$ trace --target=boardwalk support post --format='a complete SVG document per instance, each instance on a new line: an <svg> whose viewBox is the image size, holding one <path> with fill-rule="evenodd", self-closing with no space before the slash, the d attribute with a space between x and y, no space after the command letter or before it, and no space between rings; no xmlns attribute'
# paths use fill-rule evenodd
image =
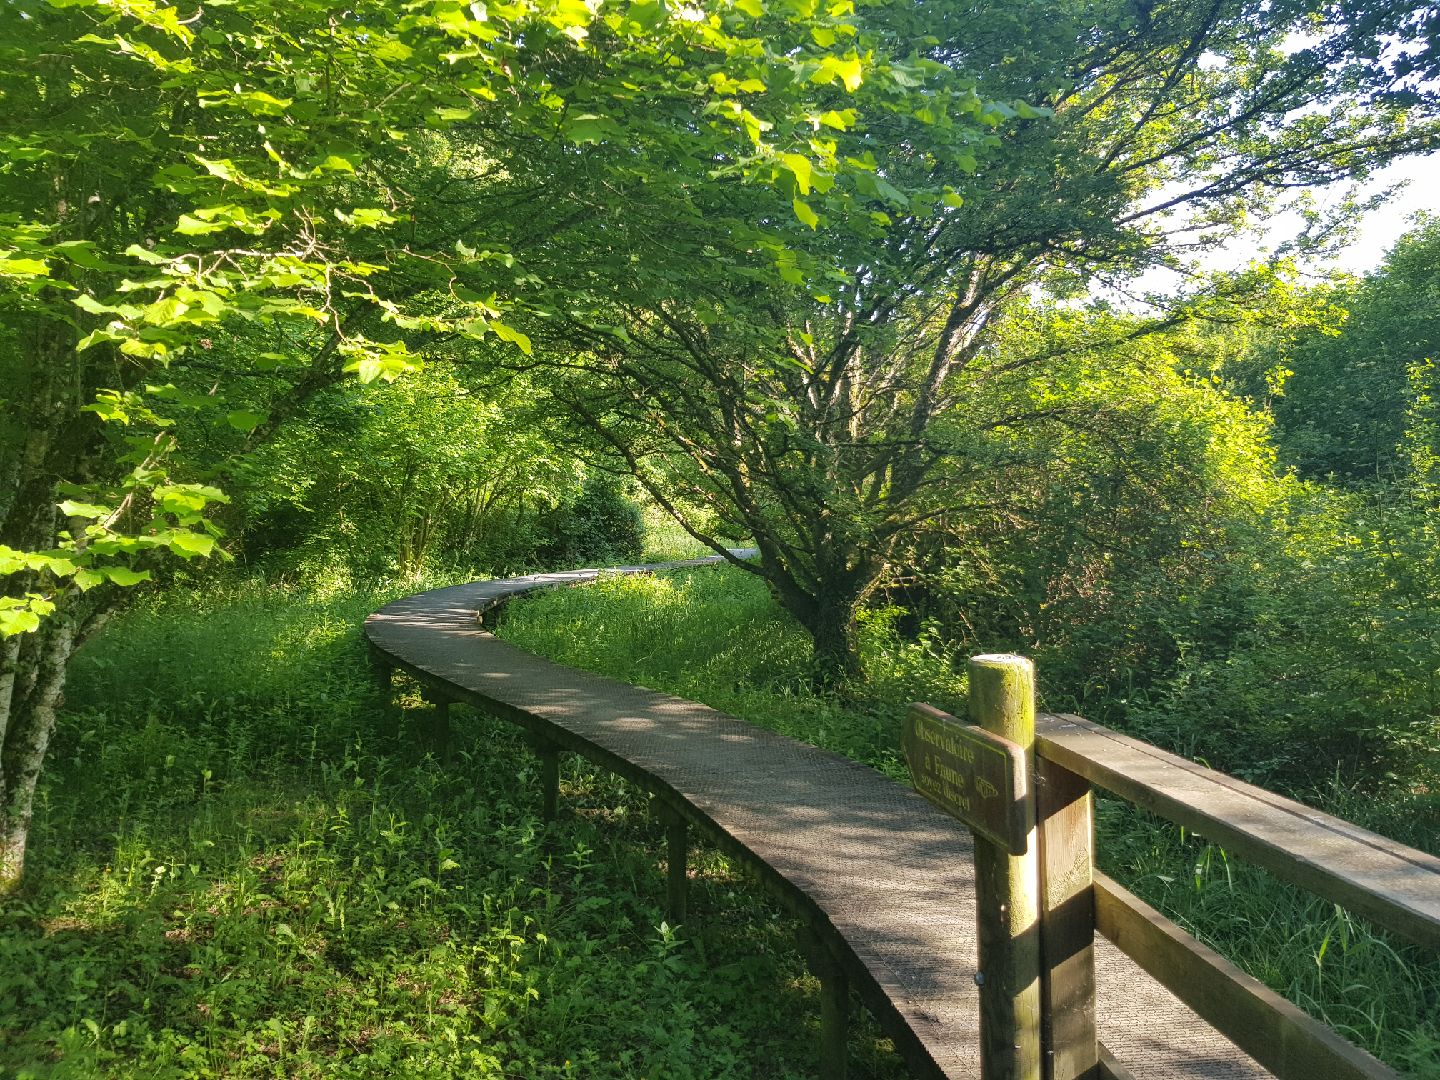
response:
<svg viewBox="0 0 1440 1080"><path fill-rule="evenodd" d="M532 751L539 757L542 794L542 820L548 823L556 821L558 810L560 749L557 744L541 735L532 733L527 737Z"/></svg>
<svg viewBox="0 0 1440 1080"><path fill-rule="evenodd" d="M395 705L393 676L397 666L372 644L366 649L371 672L380 701L383 716L392 729L398 729L398 710Z"/></svg>
<svg viewBox="0 0 1440 1080"><path fill-rule="evenodd" d="M1094 941L1095 930L1093 797L1089 781L1058 764L1038 756L1035 761L1037 831L1041 897L1041 947L1042 1043L1046 1080L1093 1080L1100 1075L1096 1029Z"/></svg>
<svg viewBox="0 0 1440 1080"><path fill-rule="evenodd" d="M820 983L820 1002L821 1006L819 1062L818 1074L830 1080L846 1080L849 1017L849 986L843 968L817 933L803 923L797 932L797 939L810 971Z"/></svg>
<svg viewBox="0 0 1440 1080"><path fill-rule="evenodd" d="M433 708L429 733L430 741L444 763L449 764L452 757L452 729L450 712L451 698L442 692L427 686L422 691L422 696Z"/></svg>
<svg viewBox="0 0 1440 1080"><path fill-rule="evenodd" d="M667 881L666 908L667 921L672 925L683 924L687 916L687 900L688 884L687 869L688 847L688 825L684 818L672 807L657 799L654 803L656 819L664 826L666 839Z"/></svg>
<svg viewBox="0 0 1440 1080"><path fill-rule="evenodd" d="M979 939L979 988L981 1011L981 1072L984 1080L1041 1080L1040 1010L1041 1004L1038 845L1032 827L1024 855L1012 855L1004 848L977 834L975 843L976 893ZM972 657L969 663L969 717L974 723L1020 747L1032 765L1035 733L1034 672L1030 660L1009 654ZM1023 798L1034 798L1027 788Z"/></svg>

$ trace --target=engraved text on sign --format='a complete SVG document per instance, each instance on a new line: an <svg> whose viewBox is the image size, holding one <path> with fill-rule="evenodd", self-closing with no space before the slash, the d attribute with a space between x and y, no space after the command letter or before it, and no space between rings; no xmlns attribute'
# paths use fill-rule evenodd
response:
<svg viewBox="0 0 1440 1080"><path fill-rule="evenodd" d="M975 832L1015 854L1024 854L1031 825L1026 801L1025 758L1019 747L1005 739L928 706L912 704L906 719L901 743L917 791L942 810L960 819Z"/></svg>

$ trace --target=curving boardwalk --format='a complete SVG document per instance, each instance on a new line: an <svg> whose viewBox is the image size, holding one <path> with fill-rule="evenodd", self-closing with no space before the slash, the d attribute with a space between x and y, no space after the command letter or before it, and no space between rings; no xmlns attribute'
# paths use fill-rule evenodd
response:
<svg viewBox="0 0 1440 1080"><path fill-rule="evenodd" d="M589 758L640 784L718 844L756 868L773 891L811 926L918 1076L974 1077L979 1075L978 1007L973 872L969 831L910 790L859 764L682 699L557 665L500 641L482 628L478 614L527 591L594 580L602 571L584 570L462 585L421 594L390 604L367 620L365 631L377 663L409 671L441 697L466 702L518 724L539 739ZM1250 1078L1270 1075L1102 939L1097 942L1099 1038L1120 1065L1142 1078ZM631 573L719 561L708 559L603 572Z"/></svg>

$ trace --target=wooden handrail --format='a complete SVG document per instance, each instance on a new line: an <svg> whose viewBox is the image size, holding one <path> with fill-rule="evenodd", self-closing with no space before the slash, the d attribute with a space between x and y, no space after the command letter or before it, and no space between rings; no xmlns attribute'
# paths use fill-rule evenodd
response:
<svg viewBox="0 0 1440 1080"><path fill-rule="evenodd" d="M1399 1075L1368 1053L1355 1046L1191 936L1186 931L1104 875L1095 874L1095 928L1192 1009L1279 1077L1333 1080L1399 1080Z"/></svg>
<svg viewBox="0 0 1440 1080"><path fill-rule="evenodd" d="M995 1068L993 1076L1076 1080L1123 1076L1123 1070L1096 1041L1094 939L1097 930L1192 1010L1281 1080L1399 1080L1396 1072L1248 975L1093 868L1092 784L1209 838L1282 878L1369 918L1424 946L1440 945L1440 859L1075 716L1040 714L1011 749L1033 756L1033 783L1012 793L986 777L973 728L928 706L915 705L906 722L905 748L919 791L968 824L976 835L976 870L982 870L983 836L993 835L1010 799L1029 803L1022 816L1036 823L1028 847L1038 861L1042 1068ZM982 676L997 663L1028 676L1028 660L1006 655L971 659L970 721L994 731L997 708ZM1026 1029L1029 1011L1017 1002L1008 1012L982 1013L982 1020L1007 1039ZM1002 897L987 901L1003 913L1032 904ZM980 926L985 927L987 893L977 892Z"/></svg>
<svg viewBox="0 0 1440 1080"><path fill-rule="evenodd" d="M1190 829L1281 878L1343 906L1419 944L1440 948L1440 859L1344 821L1075 716L1044 714L1037 717L1036 754L1166 819Z"/></svg>

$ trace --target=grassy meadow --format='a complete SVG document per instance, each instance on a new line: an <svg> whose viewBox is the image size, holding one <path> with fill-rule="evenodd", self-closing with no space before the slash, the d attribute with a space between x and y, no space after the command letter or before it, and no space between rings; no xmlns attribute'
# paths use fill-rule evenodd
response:
<svg viewBox="0 0 1440 1080"><path fill-rule="evenodd" d="M663 922L663 834L650 820L644 795L576 759L564 765L562 821L542 825L535 762L510 727L457 707L454 761L443 768L424 738L427 706L403 683L398 724L379 707L358 635L363 616L390 598L442 580L375 588L268 587L257 582L154 600L108 628L79 660L46 772L25 891L0 914L0 1076L17 1079L222 1077L796 1078L813 1076L818 989L793 946L793 927L740 871L704 851L695 859L692 926L673 928ZM874 1030L862 1029L855 1045L858 1076L902 1076L896 1057Z"/></svg>

